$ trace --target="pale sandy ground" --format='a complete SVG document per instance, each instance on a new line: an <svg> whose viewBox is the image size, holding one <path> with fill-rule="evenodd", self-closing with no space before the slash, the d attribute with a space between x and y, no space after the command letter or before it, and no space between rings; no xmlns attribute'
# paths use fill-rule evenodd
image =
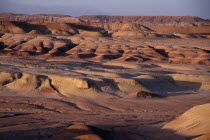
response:
<svg viewBox="0 0 210 140"><path fill-rule="evenodd" d="M0 61L0 139L49 139L57 138L53 135L72 124L81 123L103 129L103 133L98 133L103 139L120 140L164 140L168 139L181 140L197 137L197 135L191 135L179 134L172 130L161 129L165 124L173 120L192 107L210 102L210 66L196 66L176 64L144 63L141 64L132 62L106 61L100 61L49 59L35 59L29 58L1 56ZM147 91L161 96L149 99L135 98L128 98L128 95L138 91Z"/></svg>

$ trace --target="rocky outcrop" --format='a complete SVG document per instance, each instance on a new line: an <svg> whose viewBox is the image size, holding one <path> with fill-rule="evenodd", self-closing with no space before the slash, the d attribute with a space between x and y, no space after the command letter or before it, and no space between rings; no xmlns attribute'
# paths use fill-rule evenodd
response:
<svg viewBox="0 0 210 140"><path fill-rule="evenodd" d="M25 33L24 29L23 29L20 27L16 26L14 22L4 21L5 22L0 22L0 32L3 33Z"/></svg>
<svg viewBox="0 0 210 140"><path fill-rule="evenodd" d="M69 97L73 94L81 94L82 90L86 90L90 88L90 86L87 80L80 78L69 77L50 75L40 75L28 73L16 73L0 72L0 77L1 75L0 82L0 88L3 87L11 91L13 91L19 94L26 95L33 95L35 96L37 92L41 93L43 95L48 97L61 96Z"/></svg>
<svg viewBox="0 0 210 140"><path fill-rule="evenodd" d="M76 17L72 17L67 15L51 14L37 14L31 15L21 14L5 13L1 13L0 16L0 20L3 21L16 21L33 22L49 22L66 23L74 23L83 22L80 19Z"/></svg>
<svg viewBox="0 0 210 140"><path fill-rule="evenodd" d="M0 89L8 90L24 96L36 96L55 97L57 98L64 97L68 98L73 96L86 97L96 96L105 94L112 96L116 96L128 98L153 98L166 96L168 92L175 92L181 90L188 90L209 91L209 76L199 75L176 74L164 75L154 76L156 75L139 75L135 77L128 77L129 73L121 73L103 72L83 70L79 70L71 72L71 74L65 74L65 70L62 74L52 74L53 70L48 70L52 73L43 72L42 74L43 69L49 69L51 68L44 67L39 70L33 73L21 71L6 72L4 71L0 72ZM89 77L84 77L84 75L89 75ZM36 69L32 67L28 68Z"/></svg>
<svg viewBox="0 0 210 140"><path fill-rule="evenodd" d="M209 84L210 86L210 80L208 76L193 75L183 74L171 74L172 78L176 81L178 82L176 83L177 85L185 87L186 86L186 87L190 85L186 85L183 83L187 81L189 82L193 82L192 83L191 87L194 83L194 86L196 86L196 83L200 83L200 85L199 89L202 90L210 90Z"/></svg>
<svg viewBox="0 0 210 140"><path fill-rule="evenodd" d="M119 31L128 31L133 32L131 31L140 32L148 32L152 31L150 29L139 24L126 24L106 23L80 23L74 24L60 23L56 23L36 22L16 22L4 21L0 21L0 33L27 33L33 35L43 34L46 35L73 35L80 34L80 36L100 37L105 36L109 36L113 33Z"/></svg>
<svg viewBox="0 0 210 140"><path fill-rule="evenodd" d="M81 59L104 60L112 60L134 62L157 62L162 63L164 62L180 64L205 65L210 65L210 56L209 52L208 47L193 47L190 45L183 46L175 45L148 45L128 42L133 39L133 41L140 35L148 36L154 33L147 33L125 34L121 34L113 33L113 38L109 37L102 37L107 35L99 32L80 31L80 33L73 36L50 36L42 35L20 34L12 34L6 33L0 38L2 42L0 51L1 55L28 56L38 56L47 58L54 57L60 57L70 59ZM130 39L129 41L125 41L125 38ZM131 32L129 31L118 31L121 32Z"/></svg>
<svg viewBox="0 0 210 140"><path fill-rule="evenodd" d="M75 45L69 40L64 40L58 39L54 37L42 36L26 35L18 35L14 36L11 34L5 34L4 37L4 45L6 45L9 47L5 48L5 52L7 52L11 55L21 55L23 52L23 55L28 55L26 56L35 55L46 54L46 52L48 56L61 55L63 55L63 53L73 47Z"/></svg>
<svg viewBox="0 0 210 140"><path fill-rule="evenodd" d="M129 23L137 22L135 23L146 22L164 23L171 22L200 22L207 21L203 19L198 17L188 16L110 16L96 15L88 16L84 15L86 16L80 16L79 18L89 22L96 22L98 21L103 22L107 22L111 23L116 22L120 23L124 22L128 23L131 22Z"/></svg>
<svg viewBox="0 0 210 140"><path fill-rule="evenodd" d="M29 23L25 22L16 22L4 21L0 21L0 32L3 33L28 33L34 35L40 34L60 35L71 35L76 34L79 32L71 26L72 25L61 23L51 23L33 22Z"/></svg>
<svg viewBox="0 0 210 140"><path fill-rule="evenodd" d="M38 34L47 35L52 35L59 36L57 35L68 36L72 36L77 35L87 37L115 37L138 38L145 38L143 37L156 38L160 37L169 38L207 38L209 37L208 33L210 33L210 31L209 27L198 27L186 28L178 27L174 28L168 27L157 27L149 28L140 24L132 23L58 23L36 22L18 22L4 21L0 21L0 33L16 33L20 34L27 33L33 35L40 35Z"/></svg>
<svg viewBox="0 0 210 140"><path fill-rule="evenodd" d="M38 14L30 15L22 14L4 13L0 13L0 20L3 21L13 21L34 22L47 22L68 23L79 23L83 22L94 23L134 23L141 24L148 27L161 26L180 26L184 27L189 26L189 27L196 26L205 26L210 24L209 21L198 17L188 16L114 16L94 15L88 15L76 17L72 17L67 15L51 14Z"/></svg>
<svg viewBox="0 0 210 140"><path fill-rule="evenodd" d="M163 26L161 25L168 26L194 26L200 23L204 22L204 23L208 21L206 20L198 17L186 16L108 16L96 15L90 16L86 15L88 16L80 16L79 18L84 21L86 22L90 22L107 23L139 23L148 27L157 26Z"/></svg>
<svg viewBox="0 0 210 140"><path fill-rule="evenodd" d="M149 99L159 97L161 97L157 95L146 91L139 91L137 92L131 93L126 96L125 98L136 98L145 99Z"/></svg>
<svg viewBox="0 0 210 140"><path fill-rule="evenodd" d="M94 31L94 30L97 31L101 30L110 31L116 31L120 30L127 31L150 31L152 30L146 27L141 25L142 24L128 23L77 23L73 25L76 26L74 27L81 29L91 30Z"/></svg>
<svg viewBox="0 0 210 140"><path fill-rule="evenodd" d="M72 97L80 97L84 98L105 96L109 97L132 98L147 98L171 96L178 94L181 91L185 91L186 95L192 92L209 92L210 77L208 71L208 66L191 66L181 65L183 66L168 64L161 65L155 64L143 64L127 62L111 61L108 62L104 61L89 61L70 59L61 59L57 57L50 59L33 59L37 57L9 57L5 56L0 58L0 93L4 92L7 95L16 95L40 97L59 98L69 99Z"/></svg>

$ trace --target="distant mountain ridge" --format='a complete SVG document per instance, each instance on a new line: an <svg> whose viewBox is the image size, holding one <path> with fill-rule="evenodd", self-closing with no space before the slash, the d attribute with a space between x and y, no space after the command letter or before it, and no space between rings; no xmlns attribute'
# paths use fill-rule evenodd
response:
<svg viewBox="0 0 210 140"><path fill-rule="evenodd" d="M92 15L88 16L88 15L86 16L80 16L79 18L83 20L83 21L90 22L96 22L100 21L105 22L130 22L134 23L145 22L159 22L157 23L166 22L206 22L206 20L199 17L187 16L115 16L97 15Z"/></svg>
<svg viewBox="0 0 210 140"><path fill-rule="evenodd" d="M0 20L3 21L13 21L34 22L47 22L68 23L79 23L83 22L92 23L136 23L141 24L148 27L161 26L210 26L210 20L203 19L199 17L191 16L117 16L97 15L86 15L77 17L73 17L68 15L52 14L36 14L30 15L22 14L4 13L0 13Z"/></svg>
<svg viewBox="0 0 210 140"><path fill-rule="evenodd" d="M79 17L82 21L87 22L96 22L120 23L139 23L145 26L151 27L154 26L193 26L201 26L209 23L209 21L201 18L200 17L188 16L115 16L97 15L92 15L88 16L81 16Z"/></svg>
<svg viewBox="0 0 210 140"><path fill-rule="evenodd" d="M35 14L31 15L21 14L5 13L0 13L0 20L3 21L14 21L31 22L49 22L66 23L75 23L82 22L79 18L75 17L72 17L68 15L52 14Z"/></svg>

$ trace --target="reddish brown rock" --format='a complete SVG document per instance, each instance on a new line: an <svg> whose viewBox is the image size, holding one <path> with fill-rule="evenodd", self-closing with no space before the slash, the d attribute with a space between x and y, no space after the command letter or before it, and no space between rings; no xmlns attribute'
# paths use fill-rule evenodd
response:
<svg viewBox="0 0 210 140"><path fill-rule="evenodd" d="M137 91L139 92L135 92L127 95L125 98L136 98L149 99L159 97L161 96L145 91Z"/></svg>

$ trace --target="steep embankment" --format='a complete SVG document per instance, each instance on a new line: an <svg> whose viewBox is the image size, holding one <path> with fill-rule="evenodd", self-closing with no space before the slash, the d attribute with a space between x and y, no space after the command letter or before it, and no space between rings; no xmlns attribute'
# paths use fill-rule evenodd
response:
<svg viewBox="0 0 210 140"><path fill-rule="evenodd" d="M195 106L189 110L173 121L167 124L162 128L166 129L170 129L175 131L179 134L190 136L198 136L202 136L199 138L199 137L194 140L205 139L209 139L210 125L210 120L209 115L210 117L210 112L209 107L210 109L210 104L205 104L203 105ZM203 136L200 135L205 135Z"/></svg>
<svg viewBox="0 0 210 140"><path fill-rule="evenodd" d="M31 23L25 22L18 22L4 21L0 21L0 32L3 33L19 33L19 34L23 33L36 34L40 34L57 35L70 35L78 33L78 31L72 27L70 26L72 25L61 23L55 23L37 22L29 22Z"/></svg>
<svg viewBox="0 0 210 140"><path fill-rule="evenodd" d="M22 22L0 21L0 32L3 33L23 33L36 34L55 35L70 35L81 34L81 36L86 36L84 35L90 36L95 33L95 35L98 31L98 34L104 34L108 35L107 32L111 34L115 32L122 31L142 32L148 32L152 31L150 29L139 24L131 24L105 23L79 23L75 24L61 23L57 23L37 22ZM86 31L85 32L85 33L82 32Z"/></svg>
<svg viewBox="0 0 210 140"><path fill-rule="evenodd" d="M210 23L209 21L198 17L188 16L96 16L92 15L94 16L80 16L79 18L85 22L94 23L135 23L143 25L147 27L149 27L153 30L158 32L173 33L185 33L189 34L210 33L210 26L209 28Z"/></svg>
<svg viewBox="0 0 210 140"><path fill-rule="evenodd" d="M26 33L34 35L42 34L47 35L74 35L94 37L104 37L102 36L117 38L115 37L138 38L142 38L146 37L155 38L159 37L170 38L209 38L209 36L207 35L202 35L210 33L210 27L191 27L193 28L185 27L177 27L173 28L169 27L152 27L151 29L147 27L140 24L132 23L59 23L37 22L24 22L0 21L0 33ZM191 33L189 34L180 34L182 33Z"/></svg>
<svg viewBox="0 0 210 140"><path fill-rule="evenodd" d="M60 97L67 97L77 96L82 97L109 96L113 96L131 98L147 98L158 97L156 94L163 96L173 95L173 94L177 95L180 91L188 93L195 92L208 92L209 90L210 77L207 66L203 66L202 70L199 66L184 66L174 65L175 68L181 69L173 72L173 65L163 65L143 64L119 62L106 62L106 63L90 61L79 61L73 60L57 61L58 59L49 61L45 60L27 58L17 57L1 57L0 72L0 92L5 91L3 94L10 95L11 91L18 95L31 96ZM172 69L165 69L171 66Z"/></svg>
<svg viewBox="0 0 210 140"><path fill-rule="evenodd" d="M209 20L206 20L198 17L188 16L112 16L94 15L88 16L72 17L67 15L51 14L38 14L30 15L22 14L4 13L0 13L0 21L11 21L32 22L37 22L70 23L89 23L87 24L81 24L83 25L87 25L93 24L93 25L93 26L105 28L109 28L110 24L109 25L105 24L101 24L102 23L117 23L114 28L116 28L117 24L122 23L132 23L144 25L145 27L149 27L153 30L158 32L171 33L186 33L191 34L210 33L210 24ZM129 36L136 36L140 37L145 36L137 34L133 35L133 34ZM129 33L117 33L120 34L131 34ZM100 24L94 24L92 23L98 23Z"/></svg>

